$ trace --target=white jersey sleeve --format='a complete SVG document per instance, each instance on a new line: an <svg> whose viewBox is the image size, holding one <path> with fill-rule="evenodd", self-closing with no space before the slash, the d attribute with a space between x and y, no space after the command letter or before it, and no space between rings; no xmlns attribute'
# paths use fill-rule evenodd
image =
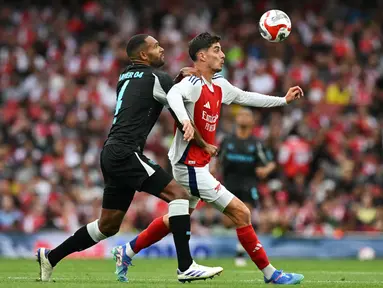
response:
<svg viewBox="0 0 383 288"><path fill-rule="evenodd" d="M169 105L168 104L166 100L166 96L169 91L173 85L173 81L168 74L164 73L161 71L156 71L153 75L155 79L153 89L153 96L157 101L161 103L167 107Z"/></svg>
<svg viewBox="0 0 383 288"><path fill-rule="evenodd" d="M194 113L196 104L201 96L202 88L202 83L201 79L193 76L189 77L186 77L180 82L172 87L167 96L169 104L170 104L172 109L176 109L178 114L176 117L180 120L189 119L195 122ZM185 141L183 138L183 133L178 129L176 129L174 138L168 154L170 160L173 165L179 162L186 150L190 142ZM180 117L185 117L186 114L188 118L183 119ZM174 114L176 112L173 110Z"/></svg>
<svg viewBox="0 0 383 288"><path fill-rule="evenodd" d="M215 83L221 87L223 96L222 103L227 104L236 103L241 105L257 107L271 107L282 106L287 105L286 99L283 97L271 96L258 93L254 92L250 92L244 91L234 86L230 83L223 77L216 74L213 78L214 83Z"/></svg>
<svg viewBox="0 0 383 288"><path fill-rule="evenodd" d="M200 78L193 76L188 76L190 77L185 77L182 81L176 84L171 88L166 97L169 105L181 123L184 120L191 120L187 112L185 107L185 103L195 103L198 99L200 95L201 89L201 85L197 85L201 82Z"/></svg>

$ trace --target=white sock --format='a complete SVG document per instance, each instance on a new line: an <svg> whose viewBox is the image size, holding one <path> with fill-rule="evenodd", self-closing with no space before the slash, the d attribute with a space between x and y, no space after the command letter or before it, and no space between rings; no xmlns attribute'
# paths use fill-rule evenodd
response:
<svg viewBox="0 0 383 288"><path fill-rule="evenodd" d="M86 227L88 232L90 236L93 240L93 241L97 243L104 239L109 238L100 232L98 225L99 220L98 219L90 223L88 223Z"/></svg>
<svg viewBox="0 0 383 288"><path fill-rule="evenodd" d="M126 255L132 259L136 254L132 249L130 243L126 243Z"/></svg>
<svg viewBox="0 0 383 288"><path fill-rule="evenodd" d="M263 275L264 273L265 278L269 280L272 276L273 274L276 270L276 268L274 268L270 263L268 266L263 269L262 270Z"/></svg>
<svg viewBox="0 0 383 288"><path fill-rule="evenodd" d="M183 199L177 199L170 202L168 208L169 206L169 218L175 216L189 215L189 200Z"/></svg>

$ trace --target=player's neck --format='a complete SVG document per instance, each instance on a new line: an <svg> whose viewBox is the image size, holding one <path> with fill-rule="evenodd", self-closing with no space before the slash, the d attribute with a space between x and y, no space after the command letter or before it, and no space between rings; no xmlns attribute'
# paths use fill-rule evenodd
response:
<svg viewBox="0 0 383 288"><path fill-rule="evenodd" d="M132 61L132 65L142 65L151 66L149 62L147 61L137 59Z"/></svg>
<svg viewBox="0 0 383 288"><path fill-rule="evenodd" d="M246 139L250 137L252 133L252 130L250 129L242 129L238 128L240 129L236 129L236 134L238 138L242 139Z"/></svg>
<svg viewBox="0 0 383 288"><path fill-rule="evenodd" d="M201 67L201 65L196 64L195 67L196 68L199 70L204 79L210 83L212 83L212 79L215 73L214 71L213 71L209 68L205 67Z"/></svg>

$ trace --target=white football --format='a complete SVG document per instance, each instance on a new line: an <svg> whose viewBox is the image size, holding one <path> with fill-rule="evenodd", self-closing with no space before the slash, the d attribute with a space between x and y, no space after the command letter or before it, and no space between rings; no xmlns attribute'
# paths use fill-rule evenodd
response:
<svg viewBox="0 0 383 288"><path fill-rule="evenodd" d="M376 255L375 250L372 248L367 246L362 248L358 251L358 259L361 261L371 260L375 259Z"/></svg>
<svg viewBox="0 0 383 288"><path fill-rule="evenodd" d="M268 41L273 42L281 42L285 40L290 34L291 30L291 21L288 15L284 12L280 10L270 10L265 12L260 19L259 24L259 28L261 36Z"/></svg>

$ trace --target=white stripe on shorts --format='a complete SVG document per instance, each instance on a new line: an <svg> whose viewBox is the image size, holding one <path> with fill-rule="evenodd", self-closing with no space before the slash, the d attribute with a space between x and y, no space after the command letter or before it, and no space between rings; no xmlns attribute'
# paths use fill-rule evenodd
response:
<svg viewBox="0 0 383 288"><path fill-rule="evenodd" d="M142 165L146 171L149 177L155 173L155 170L150 166L141 160L138 154L135 151L135 154Z"/></svg>

